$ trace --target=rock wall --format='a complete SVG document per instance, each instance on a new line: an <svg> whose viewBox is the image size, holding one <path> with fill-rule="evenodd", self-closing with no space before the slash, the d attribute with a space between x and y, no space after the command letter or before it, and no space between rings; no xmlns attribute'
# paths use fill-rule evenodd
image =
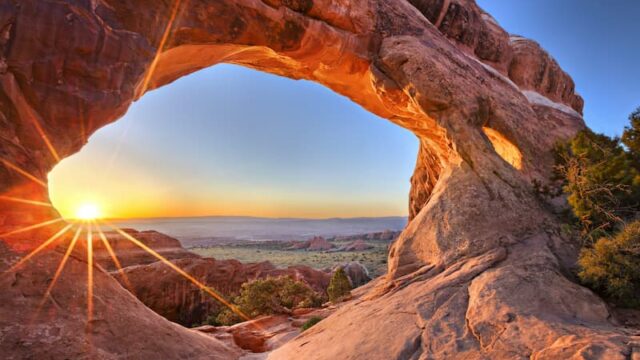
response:
<svg viewBox="0 0 640 360"><path fill-rule="evenodd" d="M126 282L120 274L117 278L124 286L132 285L131 291L146 305L157 313L170 320L189 327L203 324L209 315L217 313L223 305L216 301L159 261L146 265L128 267L124 271ZM238 294L243 283L259 278L287 276L307 284L320 294L325 292L330 280L330 273L323 272L306 266L292 266L286 269L278 269L269 262L243 264L236 260L218 260L211 258L185 258L175 260L174 263L207 286L212 288L227 299Z"/></svg>
<svg viewBox="0 0 640 360"><path fill-rule="evenodd" d="M180 241L167 235L154 231L138 231L131 229L124 229L125 232L152 249L165 258L170 260L179 259L197 259L201 257L183 248ZM153 263L159 261L156 257L143 250L116 232L105 231L104 235L117 259L121 267L125 268L134 265L141 265ZM93 248L94 261L106 271L116 271L118 269L112 258L111 254L102 241L96 241Z"/></svg>
<svg viewBox="0 0 640 360"><path fill-rule="evenodd" d="M306 0L302 1L268 0L138 0L0 0L0 157L0 193L47 201L45 174L63 157L78 151L92 132L120 117L133 100L184 75L218 63L233 63L292 78L314 80L417 135L421 144L410 197L411 222L390 250L388 277L363 300L353 303L270 355L274 358L332 359L337 358L546 358L597 355L609 359L638 356L637 340L614 324L601 300L563 276L575 253L575 245L560 236L554 219L532 194L530 180L547 177L552 161L549 151L555 141L565 139L585 126L580 115L582 103L569 76L533 41L510 36L471 0ZM7 231L56 215L52 209L33 209L3 201L0 210L0 230ZM31 234L3 239L13 250L38 244L46 234ZM517 168L498 155L497 137L518 150L521 162ZM1 339L3 354L24 351L25 347ZM11 330L23 337L33 336L28 326ZM28 309L26 303L12 303L16 313ZM103 314L106 324L119 314L115 311ZM76 310L61 302L61 312L68 314ZM127 348L103 350L114 356ZM102 340L117 337L102 333Z"/></svg>

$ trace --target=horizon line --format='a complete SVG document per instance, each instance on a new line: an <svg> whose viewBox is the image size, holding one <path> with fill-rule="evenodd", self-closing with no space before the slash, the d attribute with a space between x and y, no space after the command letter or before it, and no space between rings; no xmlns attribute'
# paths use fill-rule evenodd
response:
<svg viewBox="0 0 640 360"><path fill-rule="evenodd" d="M399 215L377 216L364 216L342 217L277 217L263 216L241 215L196 215L192 216L179 216L135 217L126 218L110 217L105 217L104 220L115 221L138 220L170 219L200 218L248 218L259 219L282 220L342 220L365 219L401 218L407 219L409 215Z"/></svg>

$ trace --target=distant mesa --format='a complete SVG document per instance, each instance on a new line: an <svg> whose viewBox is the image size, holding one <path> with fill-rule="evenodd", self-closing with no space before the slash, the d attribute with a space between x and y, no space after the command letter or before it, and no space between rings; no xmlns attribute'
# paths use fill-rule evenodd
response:
<svg viewBox="0 0 640 360"><path fill-rule="evenodd" d="M341 252L342 251L363 251L368 250L374 248L374 246L369 244L365 243L365 241L361 239L358 239L344 246L339 248Z"/></svg>
<svg viewBox="0 0 640 360"><path fill-rule="evenodd" d="M400 235L401 231L385 230L384 231L371 233L353 235L345 236L337 236L329 240L338 241L354 241L358 240L379 241L392 241L396 239Z"/></svg>
<svg viewBox="0 0 640 360"><path fill-rule="evenodd" d="M318 251L325 251L333 249L335 246L324 238L320 236L316 236L308 240L301 242L294 243L291 247L287 248L290 250L297 250Z"/></svg>
<svg viewBox="0 0 640 360"><path fill-rule="evenodd" d="M371 241L392 242L402 233L399 231L386 230L381 232L380 232L342 236L337 236L326 239L321 236L315 236L309 240L293 242L293 244L286 250L326 251L331 252L366 251L374 248L374 246L366 242ZM340 245L336 245L337 242L341 243L350 242L346 244Z"/></svg>

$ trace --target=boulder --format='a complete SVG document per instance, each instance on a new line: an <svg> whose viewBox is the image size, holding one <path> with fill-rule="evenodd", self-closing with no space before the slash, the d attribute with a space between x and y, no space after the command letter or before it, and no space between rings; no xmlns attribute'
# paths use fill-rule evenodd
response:
<svg viewBox="0 0 640 360"><path fill-rule="evenodd" d="M194 330L210 335L221 341L226 343L230 346L235 346L254 353L263 353L275 350L300 334L302 325L308 320L314 317L324 318L335 312L335 308L327 309L295 309L291 316L285 315L275 315L263 316L253 320L244 322L230 326L221 326L217 327L208 325L194 328Z"/></svg>
<svg viewBox="0 0 640 360"><path fill-rule="evenodd" d="M356 261L338 266L344 270L353 288L361 286L372 280L367 269L365 266Z"/></svg>

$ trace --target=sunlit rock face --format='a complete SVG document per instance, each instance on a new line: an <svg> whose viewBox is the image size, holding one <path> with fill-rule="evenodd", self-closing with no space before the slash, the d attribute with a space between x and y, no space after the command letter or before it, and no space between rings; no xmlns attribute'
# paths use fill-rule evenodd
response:
<svg viewBox="0 0 640 360"><path fill-rule="evenodd" d="M164 1L102 0L96 1L0 0L0 154L5 161L0 168L0 193L46 201L45 175L61 158L78 151L92 132L120 117L133 100L184 75L218 63L234 63L288 77L316 81L415 134L421 142L409 202L411 221L390 251L388 276L371 287L365 301L353 302L270 355L273 359L402 358L559 358L599 356L608 359L637 357L637 339L615 326L602 300L563 276L575 255L575 245L563 238L554 219L532 194L530 180L547 178L552 162L550 147L585 127L580 114L583 105L570 77L534 41L510 36L471 0L310 0L300 1L258 0ZM37 291L22 291L33 285L30 272L10 275L23 280L1 282L13 290L0 292L6 314L0 318L0 331L14 337L0 337L0 352L17 358L28 352L28 343L11 339L32 339L40 333L13 316L31 311ZM51 208L33 208L4 199L0 206L0 227L2 233L56 216ZM194 359L207 352L212 357L236 357L214 340L194 349L186 329L170 327L178 336L171 338L145 337L145 343L195 350ZM105 326L117 325L124 309L109 305L127 295L111 278L101 275L96 293L109 289L100 319ZM136 346L126 341L119 347L106 346L136 328L131 326L96 333L94 344L106 358L130 354ZM85 345L74 342L66 331L40 347L55 349L56 357L90 356ZM4 263L20 249L36 246L48 232L28 233L4 238ZM59 298L54 316L61 327L76 328L79 320L71 298ZM139 306L137 316L128 317L131 324L146 318L146 330L165 334L169 325ZM495 138L519 156L518 166L499 153ZM42 260L38 265L53 272L56 262ZM80 278L84 266L67 271ZM79 282L66 282L64 286L75 291Z"/></svg>

